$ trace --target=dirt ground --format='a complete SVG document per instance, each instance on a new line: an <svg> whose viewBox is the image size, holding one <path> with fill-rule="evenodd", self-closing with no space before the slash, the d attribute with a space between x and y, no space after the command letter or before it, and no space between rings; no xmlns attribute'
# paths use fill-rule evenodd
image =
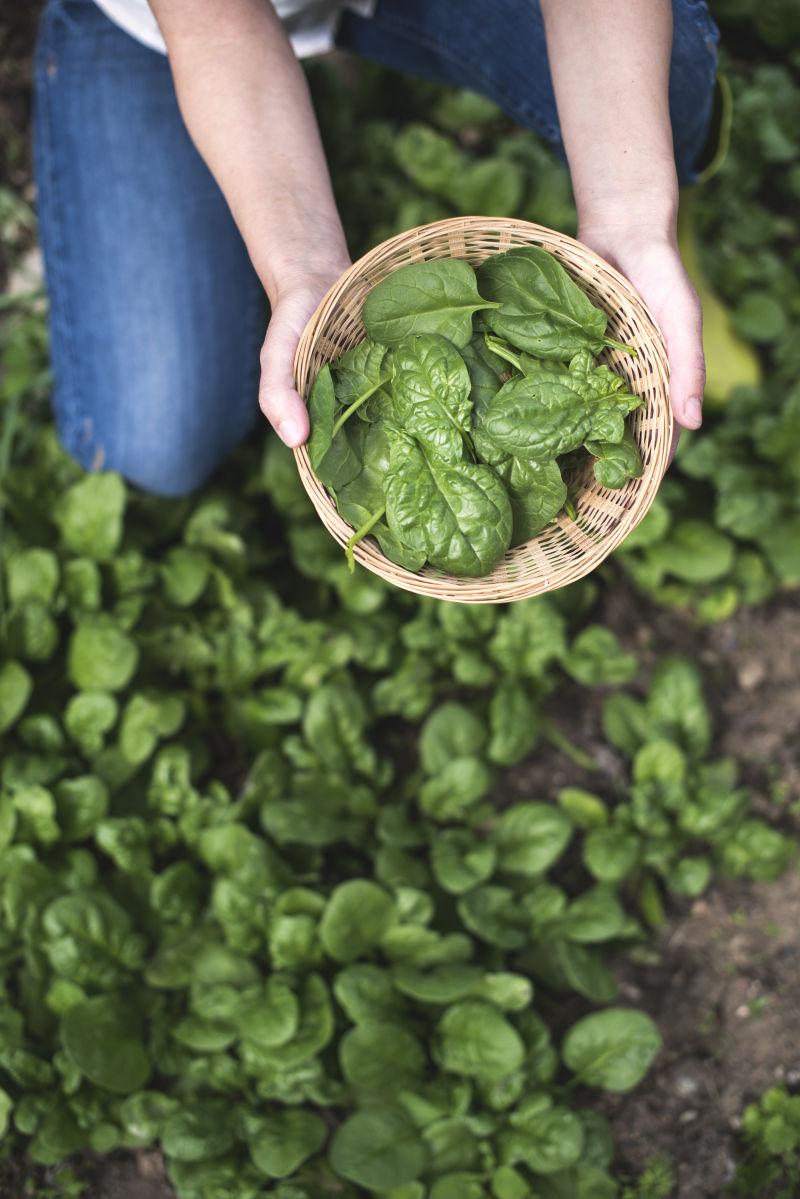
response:
<svg viewBox="0 0 800 1199"><path fill-rule="evenodd" d="M745 1106L778 1080L800 1091L800 960L796 942L800 917L800 873L795 866L778 882L761 885L717 882L705 896L673 915L658 939L653 964L618 963L621 998L645 1008L657 1020L666 1046L650 1075L633 1094L604 1099L604 1109L614 1125L619 1171L635 1176L656 1152L672 1158L677 1182L676 1199L719 1199L736 1171L738 1125ZM660 609L642 614L641 602L624 588L614 588L604 614L607 623L646 661L674 651L696 659L709 686L719 753L735 755L743 765L744 778L761 813L800 833L800 602L788 594L759 611L742 611L732 620L705 630ZM598 740L598 715L588 710L577 740L599 761L611 751ZM613 757L604 764L613 775ZM574 779L574 765L564 771Z"/></svg>

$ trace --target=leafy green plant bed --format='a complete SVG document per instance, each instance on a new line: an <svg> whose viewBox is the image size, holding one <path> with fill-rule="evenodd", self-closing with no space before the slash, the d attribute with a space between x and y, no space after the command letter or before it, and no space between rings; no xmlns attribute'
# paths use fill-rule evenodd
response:
<svg viewBox="0 0 800 1199"><path fill-rule="evenodd" d="M714 867L742 877L773 878L792 854L793 843L751 816L732 763L709 760L710 721L695 668L680 660L661 665L642 700L617 688L635 679L638 663L604 627L585 623L596 590L591 583L504 610L418 602L348 569L307 503L289 454L272 441L234 466L239 491L221 486L189 503L165 503L130 494L116 475L81 476L56 447L53 430L25 410L18 425L15 461L4 477L5 662L1 674L4 1014L1 1062L7 1121L34 1161L53 1164L79 1150L161 1145L178 1195L239 1197L267 1192L324 1196L332 1185L402 1195L557 1194L573 1185L613 1194L609 1132L589 1108L593 1088L622 1091L638 1083L661 1042L650 1018L619 1003L604 952L640 942L657 916L663 886L679 894L701 893ZM632 765L624 797L571 789L527 803L505 800L502 770L526 757L546 730L546 703L565 677L611 689L604 709L607 734ZM573 993L599 1008L553 1030L542 1017L551 997ZM37 352L23 324L17 351Z"/></svg>
<svg viewBox="0 0 800 1199"><path fill-rule="evenodd" d="M674 656L643 672L635 654L595 618L597 594L620 566L647 595L711 621L796 583L796 341L795 142L797 60L751 66L745 57L732 72L742 111L730 164L697 205L711 277L769 367L763 389L736 392L704 438L689 442L639 537L600 579L503 610L421 602L348 568L307 503L290 457L272 441L253 444L196 500L166 503L131 493L116 475L83 476L60 452L42 402L48 389L43 317L21 304L5 323L0 450L0 1113L4 1151L48 1168L81 1152L160 1146L181 1199L295 1199L388 1194L394 1199L596 1199L616 1195L611 1134L598 1109L638 1085L663 1040L654 1019L618 988L610 963L640 957L670 907L701 896L714 876L774 880L793 855L793 841L755 813L734 761L718 752L697 666ZM413 122L402 126L384 77L367 71L351 91L334 75L318 76L334 170L356 247L459 208L522 215L568 231L573 218L565 172L541 146L477 98L403 89ZM577 749L553 728L550 710L567 682L602 697L604 732L622 764L619 778L516 795L507 774L555 740L566 755ZM756 30L771 48L794 10L776 3L755 14L727 0L731 29ZM771 1114L749 1117L757 1154ZM452 194L453 162L465 187Z"/></svg>

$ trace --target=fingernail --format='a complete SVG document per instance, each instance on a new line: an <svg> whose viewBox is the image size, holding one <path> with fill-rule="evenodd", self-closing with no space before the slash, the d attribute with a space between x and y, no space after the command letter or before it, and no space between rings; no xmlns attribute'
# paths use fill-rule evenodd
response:
<svg viewBox="0 0 800 1199"><path fill-rule="evenodd" d="M702 422L702 403L700 399L696 397L692 397L686 403L684 409L684 418L687 425L692 428L699 428Z"/></svg>
<svg viewBox="0 0 800 1199"><path fill-rule="evenodd" d="M304 435L304 429L300 421L293 417L289 417L277 424L277 431L282 441L289 447L294 447L298 445L303 441Z"/></svg>

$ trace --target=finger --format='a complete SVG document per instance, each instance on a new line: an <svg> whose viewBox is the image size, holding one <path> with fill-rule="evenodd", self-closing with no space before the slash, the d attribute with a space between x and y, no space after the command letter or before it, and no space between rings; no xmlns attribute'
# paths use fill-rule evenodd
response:
<svg viewBox="0 0 800 1199"><path fill-rule="evenodd" d="M673 427L669 456L668 461L668 467L672 464L678 447L682 431L682 426L676 423Z"/></svg>
<svg viewBox="0 0 800 1199"><path fill-rule="evenodd" d="M684 294L675 298L661 318L661 325L667 347L670 369L670 397L675 419L683 428L698 429L702 423L702 405L705 382L705 365L703 352L701 307L693 290L688 283Z"/></svg>
<svg viewBox="0 0 800 1199"><path fill-rule="evenodd" d="M261 354L261 378L259 392L259 405L283 442L290 447L295 447L307 440L309 425L306 407L294 386L293 363L297 346L310 312L306 311L307 304L287 300L275 309L270 320Z"/></svg>

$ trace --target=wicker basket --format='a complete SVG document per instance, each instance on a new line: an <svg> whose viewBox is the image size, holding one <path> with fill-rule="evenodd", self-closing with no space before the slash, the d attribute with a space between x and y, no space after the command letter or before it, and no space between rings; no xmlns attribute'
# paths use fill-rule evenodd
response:
<svg viewBox="0 0 800 1199"><path fill-rule="evenodd" d="M595 481L590 460L570 486L577 491L575 521L564 514L531 541L511 549L491 574L481 578L455 577L427 567L416 574L386 559L373 537L355 546L356 561L399 588L443 600L476 603L502 603L530 597L571 583L595 569L639 523L653 501L668 462L672 433L666 352L661 334L640 297L622 276L578 241L536 224L511 219L467 217L441 221L415 228L385 241L354 264L329 291L303 333L294 362L297 391L305 400L318 370L363 338L362 307L369 290L392 271L408 263L447 257L463 258L476 267L488 257L514 246L536 244L553 253L597 305L607 311L610 335L637 348L638 358L612 349L601 355L646 402L630 419L630 428L638 444L644 465L643 475L618 490L607 490ZM301 479L324 525L342 546L354 531L337 513L333 500L313 473L305 446L294 450Z"/></svg>

